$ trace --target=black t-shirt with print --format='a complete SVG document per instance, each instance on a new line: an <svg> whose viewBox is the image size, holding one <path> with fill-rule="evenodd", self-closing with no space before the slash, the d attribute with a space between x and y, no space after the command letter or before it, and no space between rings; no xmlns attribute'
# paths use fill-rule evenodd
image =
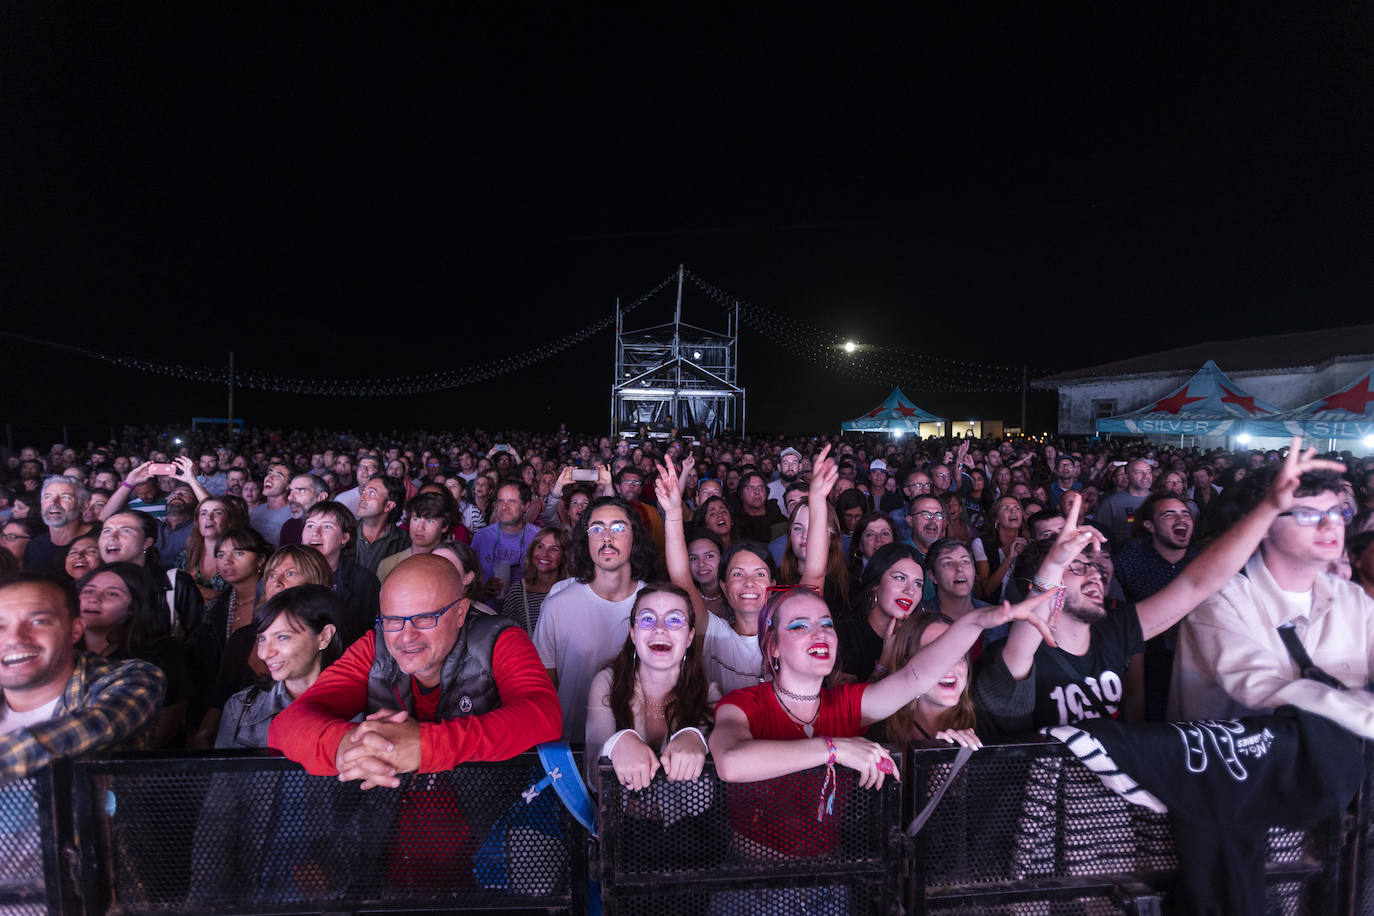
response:
<svg viewBox="0 0 1374 916"><path fill-rule="evenodd" d="M1087 697L1088 690L1117 719L1122 702L1127 664L1131 656L1144 651L1144 638L1135 605L1128 604L1108 612L1104 619L1092 625L1090 648L1086 655L1078 656L1042 643L1035 653L1035 702L1032 722L1036 729L1073 723L1100 716L1098 709Z"/></svg>

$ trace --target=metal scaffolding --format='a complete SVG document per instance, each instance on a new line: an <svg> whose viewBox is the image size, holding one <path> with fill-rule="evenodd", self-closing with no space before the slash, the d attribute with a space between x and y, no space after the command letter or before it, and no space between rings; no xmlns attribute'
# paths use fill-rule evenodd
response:
<svg viewBox="0 0 1374 916"><path fill-rule="evenodd" d="M739 306L736 302L732 314L727 311L727 329L723 334L682 322L683 267L677 271L677 290L672 322L629 331L623 327L620 303L616 303L615 362L611 402L611 435L630 438L646 431L650 437L663 438L677 430L679 434L702 438L745 434L745 390L737 384L739 348Z"/></svg>

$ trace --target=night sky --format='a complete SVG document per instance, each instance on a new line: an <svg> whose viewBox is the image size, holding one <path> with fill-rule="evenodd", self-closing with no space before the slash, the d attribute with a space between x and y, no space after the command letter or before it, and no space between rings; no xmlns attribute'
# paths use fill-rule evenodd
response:
<svg viewBox="0 0 1374 916"><path fill-rule="evenodd" d="M1202 340L1367 322L1374 236L1374 9L1367 4L1262 4L1231 12L1196 5L1027 4L1002 12L935 11L867 18L834 4L811 13L672 7L619 16L573 7L525 14L487 4L402 5L351 12L352 5L184 5L151 11L47 3L11 4L0 21L0 91L4 107L0 287L4 330L164 364L239 365L304 378L414 375L484 364L568 335L650 288L681 263L731 293L826 332L949 361L1063 370ZM606 429L613 335L608 330L554 358L497 381L412 398L322 398L239 391L234 411L255 425L410 428ZM111 423L185 424L192 415L225 415L223 388L110 366L84 357L0 338L6 382L4 421L37 438L68 422L75 436L107 435ZM892 380L835 375L747 328L740 343L751 431L827 431L880 401ZM907 388L933 412L1019 420L1020 397ZM723 312L689 288L686 318L723 328ZM1032 397L1032 430L1052 426L1054 395ZM663 320L672 304L665 295L627 324Z"/></svg>

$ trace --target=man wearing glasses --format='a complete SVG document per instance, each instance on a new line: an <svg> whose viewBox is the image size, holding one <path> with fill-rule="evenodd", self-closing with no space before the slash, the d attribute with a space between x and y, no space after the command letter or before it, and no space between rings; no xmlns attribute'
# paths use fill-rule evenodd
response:
<svg viewBox="0 0 1374 916"><path fill-rule="evenodd" d="M441 772L464 762L505 760L540 743L558 739L561 723L558 698L525 632L506 617L468 614L470 605L455 567L444 558L422 555L408 558L395 568L383 588L377 626L356 643L272 723L268 743L315 775L337 775L341 781L361 780L361 789L399 786L400 774ZM351 721L362 713L367 719L356 725Z"/></svg>
<svg viewBox="0 0 1374 916"><path fill-rule="evenodd" d="M1081 495L1068 493L1066 524L1054 541L1031 541L1018 563L1038 571L1030 583L1034 591L1057 590L1056 598L1043 604L1043 613L1055 635L1057 646L1044 645L1039 630L1022 622L1013 625L1009 638L985 652L974 685L977 701L995 717L1003 730L1022 735L1035 728L1069 724L1106 714L1116 718L1122 705L1126 667L1129 658L1143 651L1145 640L1163 633L1224 586L1231 593L1237 571L1254 572L1254 561L1246 565L1262 540L1272 540L1271 525L1281 528L1294 519L1288 514L1324 502L1324 497L1294 496L1308 490L1313 472L1342 469L1338 463L1315 459L1311 451L1300 454L1296 444L1285 463L1254 483L1253 508L1229 527L1160 591L1136 604L1106 612L1104 570L1090 549L1104 537L1095 528L1078 524ZM1194 667L1220 657L1230 634L1218 634L1210 644L1185 656L1181 639L1178 665ZM1171 690L1171 718L1177 718L1174 703L1205 688L1206 674L1181 685L1176 673ZM1241 603L1233 613L1253 631L1260 627L1254 605ZM1213 711L1182 709L1182 718L1215 718Z"/></svg>
<svg viewBox="0 0 1374 916"><path fill-rule="evenodd" d="M584 742L588 694L594 676L624 644L635 596L653 570L654 550L639 516L622 498L602 497L591 503L583 515L583 529L572 538L570 565L573 579L554 586L543 604L533 637L540 659L555 684L563 711L563 738L571 742Z"/></svg>
<svg viewBox="0 0 1374 916"><path fill-rule="evenodd" d="M1273 517L1258 551L1237 576L1187 618L1180 634L1169 700L1169 713L1189 718L1227 718L1290 704L1332 719L1364 737L1374 737L1374 695L1368 691L1374 654L1374 603L1360 587L1328 571L1344 550L1345 525L1351 521L1351 511L1342 504L1342 478L1330 472L1304 474L1289 505ZM1244 496L1254 503L1258 485L1283 473L1272 463L1246 477Z"/></svg>

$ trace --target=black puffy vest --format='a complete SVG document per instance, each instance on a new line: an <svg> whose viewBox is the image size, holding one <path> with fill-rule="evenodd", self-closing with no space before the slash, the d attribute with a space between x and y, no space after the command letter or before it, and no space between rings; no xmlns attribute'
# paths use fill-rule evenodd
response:
<svg viewBox="0 0 1374 916"><path fill-rule="evenodd" d="M500 707L500 700L492 665L494 646L501 632L517 624L505 617L484 615L470 612L459 634L456 644L442 666L437 717L440 721L471 715L480 715ZM379 623L376 628L376 655L369 674L367 705L367 713L400 707L413 714L414 710L410 676L402 673L388 649Z"/></svg>

